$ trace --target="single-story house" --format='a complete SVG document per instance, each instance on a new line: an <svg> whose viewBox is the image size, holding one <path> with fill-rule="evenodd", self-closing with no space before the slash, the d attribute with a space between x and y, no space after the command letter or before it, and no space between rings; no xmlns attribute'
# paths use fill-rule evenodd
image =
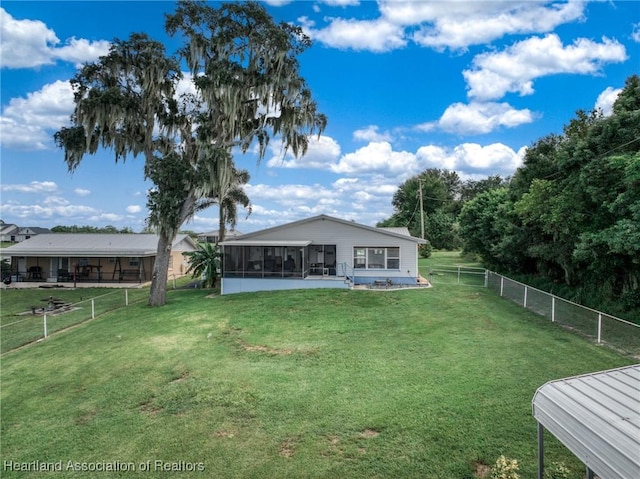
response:
<svg viewBox="0 0 640 479"><path fill-rule="evenodd" d="M113 282L150 282L156 255L158 236L153 234L96 234L54 233L39 235L2 250L4 257L11 256L11 280L16 281L47 281L51 282L74 281ZM197 250L197 244L189 235L183 234L177 236L173 244L169 266L169 275L184 275L188 265L182 253Z"/></svg>
<svg viewBox="0 0 640 479"><path fill-rule="evenodd" d="M221 289L222 294L268 290L311 288L348 288L354 285L378 283L400 285L415 285L418 281L418 244L426 244L425 240L411 236L407 228L378 228L324 215L314 217L251 233L219 243L223 252L223 261Z"/></svg>
<svg viewBox="0 0 640 479"><path fill-rule="evenodd" d="M198 234L197 236L199 242L205 242L218 244L219 240L219 230L214 230L212 231ZM236 230L225 231L225 239L231 239L236 238L242 235L242 233Z"/></svg>

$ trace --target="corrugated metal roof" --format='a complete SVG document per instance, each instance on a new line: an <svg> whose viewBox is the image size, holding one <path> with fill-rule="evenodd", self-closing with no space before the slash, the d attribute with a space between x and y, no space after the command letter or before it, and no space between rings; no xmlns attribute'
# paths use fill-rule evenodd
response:
<svg viewBox="0 0 640 479"><path fill-rule="evenodd" d="M135 257L154 256L157 250L158 236L153 234L94 234L56 233L39 235L7 248L3 249L3 255L10 256L37 256L46 257L69 256L91 257L118 256L128 256ZM186 235L178 235L173 244L175 246L185 241L190 242L195 250L195 243Z"/></svg>
<svg viewBox="0 0 640 479"><path fill-rule="evenodd" d="M533 397L533 414L537 421L555 436L587 466L603 479L625 479L640 478L640 364L622 368L552 381L539 388Z"/></svg>
<svg viewBox="0 0 640 479"><path fill-rule="evenodd" d="M407 236L411 236L411 232L410 234L408 227L379 227L379 229L389 231L398 234Z"/></svg>

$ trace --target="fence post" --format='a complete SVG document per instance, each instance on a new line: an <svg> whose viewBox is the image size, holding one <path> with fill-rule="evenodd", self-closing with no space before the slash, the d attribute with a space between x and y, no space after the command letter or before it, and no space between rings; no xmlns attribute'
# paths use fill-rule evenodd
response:
<svg viewBox="0 0 640 479"><path fill-rule="evenodd" d="M458 264L457 271L457 283L459 286L460 282L460 276L461 272L460 271L461 268Z"/></svg>
<svg viewBox="0 0 640 479"><path fill-rule="evenodd" d="M92 299L91 300L92 319L95 319L95 301L96 300Z"/></svg>
<svg viewBox="0 0 640 479"><path fill-rule="evenodd" d="M504 283L504 278L505 277L501 276L500 291L500 297L504 296L503 295Z"/></svg>
<svg viewBox="0 0 640 479"><path fill-rule="evenodd" d="M526 309L527 307L527 300L528 288L525 284L524 291L523 307Z"/></svg>
<svg viewBox="0 0 640 479"><path fill-rule="evenodd" d="M602 320L602 314L600 313L598 313L598 322L597 339L597 343L600 344L601 342L601 338Z"/></svg>
<svg viewBox="0 0 640 479"><path fill-rule="evenodd" d="M488 286L488 281L489 271L485 269L484 282L484 287L487 288Z"/></svg>
<svg viewBox="0 0 640 479"><path fill-rule="evenodd" d="M555 322L555 296L552 296L552 305L551 318L552 322Z"/></svg>
<svg viewBox="0 0 640 479"><path fill-rule="evenodd" d="M128 294L128 288L125 288L125 305L127 306L129 305Z"/></svg>
<svg viewBox="0 0 640 479"><path fill-rule="evenodd" d="M44 332L44 338L47 338L48 334L47 333L47 319L46 312L43 316Z"/></svg>

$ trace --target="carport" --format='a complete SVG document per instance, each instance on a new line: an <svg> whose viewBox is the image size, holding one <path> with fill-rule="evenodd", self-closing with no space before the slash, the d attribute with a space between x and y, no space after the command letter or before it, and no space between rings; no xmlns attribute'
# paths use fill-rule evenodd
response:
<svg viewBox="0 0 640 479"><path fill-rule="evenodd" d="M552 381L545 384L538 389L533 398L533 414L538 423L538 478L542 479L544 472L544 428L549 431L586 465L587 477L592 479L596 473L601 479L629 479L640 478L640 363L631 366Z"/></svg>

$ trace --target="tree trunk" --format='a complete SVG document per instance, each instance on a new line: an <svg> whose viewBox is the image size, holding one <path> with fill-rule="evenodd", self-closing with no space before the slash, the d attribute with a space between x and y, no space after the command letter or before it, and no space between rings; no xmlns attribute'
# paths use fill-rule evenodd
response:
<svg viewBox="0 0 640 479"><path fill-rule="evenodd" d="M220 201L219 214L219 223L218 240L216 244L224 241L226 232L225 230L226 224L226 219L225 214L224 207Z"/></svg>
<svg viewBox="0 0 640 479"><path fill-rule="evenodd" d="M152 275L152 281L148 303L149 306L163 306L166 302L166 292L168 276L168 269L172 245L174 238L168 237L167 233L160 231L155 262Z"/></svg>

